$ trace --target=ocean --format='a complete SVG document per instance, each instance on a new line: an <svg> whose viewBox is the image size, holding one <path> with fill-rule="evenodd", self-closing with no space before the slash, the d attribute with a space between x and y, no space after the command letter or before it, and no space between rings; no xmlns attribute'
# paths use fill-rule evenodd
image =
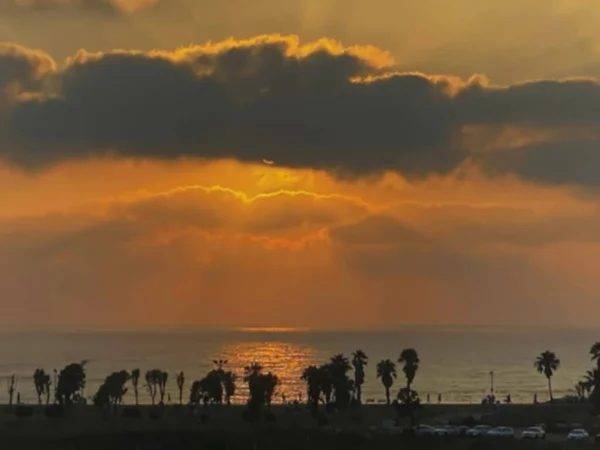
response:
<svg viewBox="0 0 600 450"><path fill-rule="evenodd" d="M348 356L356 349L362 349L369 357L362 401L384 399L384 389L375 375L375 366L379 360L389 358L395 361L403 348L416 348L422 360L413 386L425 402L429 393L433 403L441 393L443 403L478 403L490 390L490 371L494 372L494 387L498 398L510 394L514 403L531 403L536 392L540 402L548 398L546 378L534 370L533 361L538 354L546 350L554 351L561 360L561 366L552 379L554 396L559 397L574 392L573 386L592 365L588 352L591 345L600 338L600 330L586 328L518 327L472 327L412 326L392 331L362 331L346 332L262 330L210 331L64 332L3 332L0 336L0 403L8 402L8 377L15 374L22 402L33 403L36 399L32 377L34 370L39 367L51 372L70 363L88 359L86 397L94 393L106 375L114 371L138 368L143 372L157 367L170 373L168 390L174 402L178 398L175 374L183 370L186 376L184 399L188 396L191 382L202 377L213 366L212 359L227 359L229 369L241 374L244 366L252 362L261 363L266 370L275 372L281 381L276 400L280 402L284 393L289 401L301 394L306 398L305 387L299 376L306 365L322 363L335 353L343 353ZM398 363L398 378L393 392L405 381ZM246 391L241 385L235 402L243 402ZM149 397L141 387L140 403L149 403ZM134 403L131 388L125 399L125 403Z"/></svg>

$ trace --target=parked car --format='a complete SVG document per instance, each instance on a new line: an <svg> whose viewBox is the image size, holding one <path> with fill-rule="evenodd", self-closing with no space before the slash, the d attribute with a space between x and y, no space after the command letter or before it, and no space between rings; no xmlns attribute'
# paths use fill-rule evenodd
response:
<svg viewBox="0 0 600 450"><path fill-rule="evenodd" d="M468 431L472 428L469 427L464 425L460 426L459 425L457 432L458 430L458 436L466 436Z"/></svg>
<svg viewBox="0 0 600 450"><path fill-rule="evenodd" d="M426 425L422 424L414 427L413 429L415 436L432 436L436 435L436 428Z"/></svg>
<svg viewBox="0 0 600 450"><path fill-rule="evenodd" d="M579 428L571 431L567 436L567 440L574 441L585 441L589 440L589 436L588 432L584 429Z"/></svg>
<svg viewBox="0 0 600 450"><path fill-rule="evenodd" d="M514 438L515 434L514 429L509 427L504 427L500 426L502 427L497 427L489 431L486 435L487 437L506 438Z"/></svg>
<svg viewBox="0 0 600 450"><path fill-rule="evenodd" d="M466 431L466 436L471 437L481 437L487 435L487 434L492 428L491 426L487 425L478 425Z"/></svg>
<svg viewBox="0 0 600 450"><path fill-rule="evenodd" d="M543 428L537 426L535 427L531 427L526 429L522 431L521 436L522 439L527 440L532 440L545 439L546 435L546 434Z"/></svg>
<svg viewBox="0 0 600 450"><path fill-rule="evenodd" d="M450 425L444 425L436 428L434 434L438 436L458 436L459 432L458 428L454 426Z"/></svg>

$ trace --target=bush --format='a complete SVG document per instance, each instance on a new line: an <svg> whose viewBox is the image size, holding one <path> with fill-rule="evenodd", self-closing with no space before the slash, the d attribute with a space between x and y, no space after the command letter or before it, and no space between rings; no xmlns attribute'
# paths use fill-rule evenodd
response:
<svg viewBox="0 0 600 450"><path fill-rule="evenodd" d="M16 417L21 418L28 418L33 416L35 411L33 407L32 406L22 405L18 405L15 409L14 413Z"/></svg>
<svg viewBox="0 0 600 450"><path fill-rule="evenodd" d="M45 416L49 418L59 418L64 416L65 412L64 408L59 405L50 405L45 408Z"/></svg>
<svg viewBox="0 0 600 450"><path fill-rule="evenodd" d="M124 408L122 411L122 417L127 418L135 419L139 419L142 417L141 410L138 408L133 408L129 407L131 408Z"/></svg>

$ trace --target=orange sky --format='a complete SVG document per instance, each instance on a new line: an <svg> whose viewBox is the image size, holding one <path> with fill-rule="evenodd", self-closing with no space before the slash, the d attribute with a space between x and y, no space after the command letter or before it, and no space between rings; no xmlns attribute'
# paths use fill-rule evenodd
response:
<svg viewBox="0 0 600 450"><path fill-rule="evenodd" d="M46 2L44 9L1 0L0 40L23 47L0 46L0 321L13 324L174 325L309 327L309 328L387 328L402 323L592 323L599 310L600 212L594 151L600 98L600 6L594 1L260 1L248 12L244 2L226 0L203 11L191 1L121 1L86 11L75 2ZM365 86L355 97L373 96L363 134L356 116L341 121L338 109L310 109L306 121L321 130L296 149L293 128L279 135L274 122L248 119L239 110L225 145L187 140L189 128L166 138L171 121L158 130L147 148L130 123L153 108L168 108L172 97L132 95L120 105L111 92L133 92L146 78L92 78L95 67L129 58L149 62L139 70L154 70L151 64L194 68L194 77L207 74L225 85L237 108L272 94L274 103L282 80L254 72L256 52L250 52L250 62L211 62L201 67L200 58L219 57L239 45L259 49L274 41L298 73L293 89L322 86L326 79L328 91L351 81ZM97 107L89 117L68 116L68 111L37 123L27 109L50 104L54 98ZM206 121L222 113L214 109L173 110L182 123L208 112ZM131 103L141 101L121 130L109 121ZM391 94L412 109L377 109ZM239 44L234 38L276 32L297 34L296 37L265 36ZM245 151L255 143L247 139L239 145L237 132L257 137L255 142L278 144ZM323 127L340 127L330 136L331 150L320 139ZM20 54L36 71L28 72L9 58ZM564 84L523 83L529 80L570 78ZM291 121L290 102L276 103L279 112ZM428 82L426 101L412 100ZM392 81L416 83L410 90L392 85ZM174 78L174 89L186 82L187 73ZM49 120L57 120L56 132L47 131ZM407 71L421 73L414 80L405 77ZM187 92L174 105L187 104Z"/></svg>

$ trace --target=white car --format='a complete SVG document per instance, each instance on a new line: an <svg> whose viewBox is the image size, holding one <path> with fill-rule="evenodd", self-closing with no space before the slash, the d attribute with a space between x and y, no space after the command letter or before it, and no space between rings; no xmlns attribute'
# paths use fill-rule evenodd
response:
<svg viewBox="0 0 600 450"><path fill-rule="evenodd" d="M421 424L422 425L418 425L413 428L414 434L417 436L432 436L436 435L436 429L433 427L427 425Z"/></svg>
<svg viewBox="0 0 600 450"><path fill-rule="evenodd" d="M487 425L478 425L466 431L466 436L471 437L477 437L486 436L488 432L492 429L492 427Z"/></svg>
<svg viewBox="0 0 600 450"><path fill-rule="evenodd" d="M521 436L522 439L527 440L532 440L545 439L546 435L544 429L540 427L531 427L522 431Z"/></svg>
<svg viewBox="0 0 600 450"><path fill-rule="evenodd" d="M509 438L514 438L515 432L514 434L514 429L509 427L498 427L489 431L486 435L488 437Z"/></svg>
<svg viewBox="0 0 600 450"><path fill-rule="evenodd" d="M434 435L439 436L457 436L459 432L458 428L450 425L443 425L443 426L436 428L434 432Z"/></svg>
<svg viewBox="0 0 600 450"><path fill-rule="evenodd" d="M573 429L567 436L567 440L574 441L585 441L589 440L589 435L587 431L583 429Z"/></svg>

